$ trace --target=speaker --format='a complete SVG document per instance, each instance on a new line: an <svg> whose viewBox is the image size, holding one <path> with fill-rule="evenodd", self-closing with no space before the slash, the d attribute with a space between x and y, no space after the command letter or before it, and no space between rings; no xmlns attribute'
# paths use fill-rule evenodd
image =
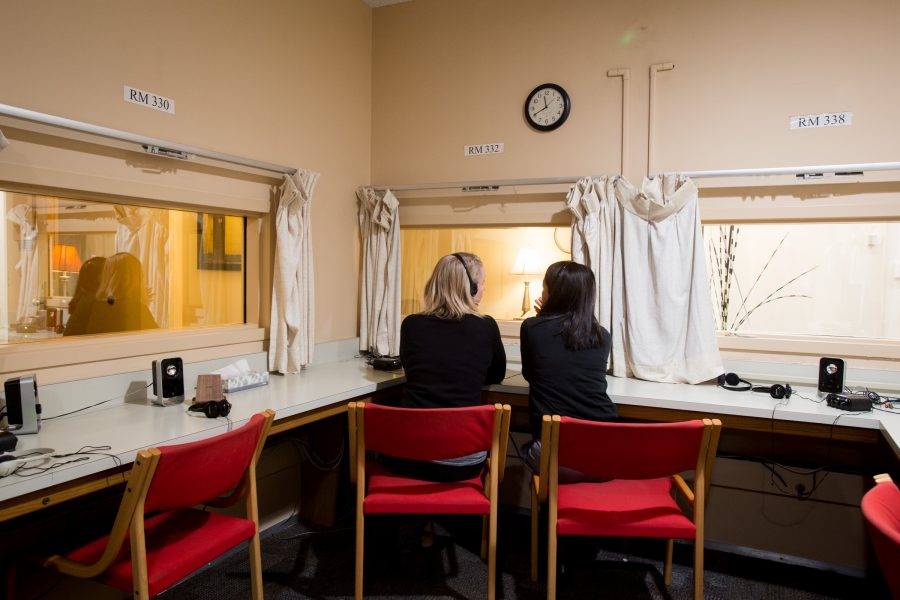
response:
<svg viewBox="0 0 900 600"><path fill-rule="evenodd" d="M793 392L790 384L775 384L771 386L752 386L751 389L753 392L768 393L773 399L783 399L781 398L789 399Z"/></svg>
<svg viewBox="0 0 900 600"><path fill-rule="evenodd" d="M844 380L845 364L843 359L827 357L820 358L818 374L818 391L822 394L842 394L844 389Z"/></svg>
<svg viewBox="0 0 900 600"><path fill-rule="evenodd" d="M164 406L178 404L184 402L184 388L183 365L182 359L177 357L152 361L152 385L153 393L156 397L154 403Z"/></svg>
<svg viewBox="0 0 900 600"><path fill-rule="evenodd" d="M717 377L717 384L718 386L731 391L749 391L753 387L750 382L740 378L736 373L725 373Z"/></svg>
<svg viewBox="0 0 900 600"><path fill-rule="evenodd" d="M198 412L202 413L208 418L216 418L220 416L225 417L229 415L231 408L231 404L225 399L217 401L211 401L195 403L189 406L188 409L191 412Z"/></svg>
<svg viewBox="0 0 900 600"><path fill-rule="evenodd" d="M4 382L4 389L6 398L7 418L7 429L19 435L26 434L35 434L39 432L41 425L40 417L41 411L41 406L39 402L36 375L29 375L12 378Z"/></svg>
<svg viewBox="0 0 900 600"><path fill-rule="evenodd" d="M462 265L466 274L467 278L469 282L469 290L470 296L474 297L477 293L478 288L470 273L462 256L457 253L452 253Z"/></svg>

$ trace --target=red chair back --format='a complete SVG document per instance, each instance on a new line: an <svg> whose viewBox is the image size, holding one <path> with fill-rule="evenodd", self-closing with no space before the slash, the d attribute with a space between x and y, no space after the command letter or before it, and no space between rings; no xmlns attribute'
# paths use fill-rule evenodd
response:
<svg viewBox="0 0 900 600"><path fill-rule="evenodd" d="M866 521L870 539L875 549L876 555L894 598L900 598L900 572L896 567L898 558L900 558L900 491L893 482L888 481L878 484L863 496L861 508Z"/></svg>
<svg viewBox="0 0 900 600"><path fill-rule="evenodd" d="M189 443L159 447L160 457L145 502L145 512L191 507L223 495L239 484L256 452L265 419L260 413L252 417L248 423L237 429L211 438Z"/></svg>
<svg viewBox="0 0 900 600"><path fill-rule="evenodd" d="M560 424L558 461L560 467L567 467L591 476L606 479L651 479L668 476L696 468L704 434L704 424L702 420L671 423L617 423L595 422L562 416Z"/></svg>
<svg viewBox="0 0 900 600"><path fill-rule="evenodd" d="M491 450L495 412L493 404L461 408L409 409L366 404L364 409L362 426L364 431L365 448L395 457L423 461L448 459Z"/></svg>

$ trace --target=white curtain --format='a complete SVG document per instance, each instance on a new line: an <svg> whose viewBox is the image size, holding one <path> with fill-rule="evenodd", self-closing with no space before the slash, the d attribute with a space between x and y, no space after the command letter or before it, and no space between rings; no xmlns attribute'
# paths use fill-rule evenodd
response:
<svg viewBox="0 0 900 600"><path fill-rule="evenodd" d="M697 189L688 178L668 175L645 180L639 191L621 177L582 179L570 192L566 202L573 215L572 260L590 266L598 280L598 321L611 332L612 342L609 368L610 374L670 383L698 383L718 376L723 370L716 340L716 332L708 286Z"/></svg>
<svg viewBox="0 0 900 600"><path fill-rule="evenodd" d="M360 188L356 191L359 202L358 212L362 249L362 284L360 308L360 350L380 355L395 356L399 354L401 289L399 280L400 264L400 230L398 209L399 202L390 190L376 191L371 188Z"/></svg>
<svg viewBox="0 0 900 600"><path fill-rule="evenodd" d="M6 148L9 144L9 143L8 139L4 136L2 131L0 131L0 151L1 151Z"/></svg>
<svg viewBox="0 0 900 600"><path fill-rule="evenodd" d="M320 173L300 169L292 175L285 175L275 217L276 245L270 328L269 370L283 373L296 373L312 361L314 349L314 281L311 230L311 203L312 195Z"/></svg>
<svg viewBox="0 0 900 600"><path fill-rule="evenodd" d="M138 258L142 266L142 284L148 292L148 308L159 328L168 328L169 306L170 302L168 268L167 259L169 251L169 235L167 210L127 206L115 206L115 212L118 223L116 237L116 252L127 252Z"/></svg>
<svg viewBox="0 0 900 600"><path fill-rule="evenodd" d="M621 265L621 246L615 242L620 239L621 220L619 205L615 199L614 184L618 178L602 176L597 178L583 178L574 185L567 197L567 206L572 214L572 260L587 266L593 271L597 282L595 313L601 325L613 335L613 346L608 365L610 373L617 374L617 365L625 365L621 335L623 331L621 297L614 305L614 290L620 289L621 268L615 269L616 264Z"/></svg>
<svg viewBox="0 0 900 600"><path fill-rule="evenodd" d="M21 323L29 317L36 316L38 308L36 302L40 299L39 280L39 257L36 244L38 229L34 221L34 213L30 205L24 204L17 204L8 211L7 219L19 226L19 259L15 266L19 274L19 284L16 311L16 322Z"/></svg>

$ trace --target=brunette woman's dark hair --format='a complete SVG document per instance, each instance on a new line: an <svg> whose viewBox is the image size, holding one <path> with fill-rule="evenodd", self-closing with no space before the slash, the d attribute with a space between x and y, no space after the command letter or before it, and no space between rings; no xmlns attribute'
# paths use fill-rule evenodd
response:
<svg viewBox="0 0 900 600"><path fill-rule="evenodd" d="M596 300L596 283L594 275L588 267L571 261L560 261L549 266L544 276L544 284L547 289L547 298L540 310L540 316L551 316L558 315L562 320L562 334L565 346L568 350L575 351L596 347L602 344L601 327L593 313Z"/></svg>

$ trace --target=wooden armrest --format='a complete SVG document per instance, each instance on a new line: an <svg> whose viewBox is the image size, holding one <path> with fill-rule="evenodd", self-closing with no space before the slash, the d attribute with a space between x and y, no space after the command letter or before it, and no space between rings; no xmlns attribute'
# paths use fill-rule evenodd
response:
<svg viewBox="0 0 900 600"><path fill-rule="evenodd" d="M681 492L688 501L693 505L695 498L694 493L681 476L677 474L672 476L672 480L675 484L676 489Z"/></svg>
<svg viewBox="0 0 900 600"><path fill-rule="evenodd" d="M55 555L47 558L42 563L44 567L51 568L61 573L76 577L89 579L98 576L105 571L108 566L100 561L93 564L86 564L70 560L60 555Z"/></svg>

